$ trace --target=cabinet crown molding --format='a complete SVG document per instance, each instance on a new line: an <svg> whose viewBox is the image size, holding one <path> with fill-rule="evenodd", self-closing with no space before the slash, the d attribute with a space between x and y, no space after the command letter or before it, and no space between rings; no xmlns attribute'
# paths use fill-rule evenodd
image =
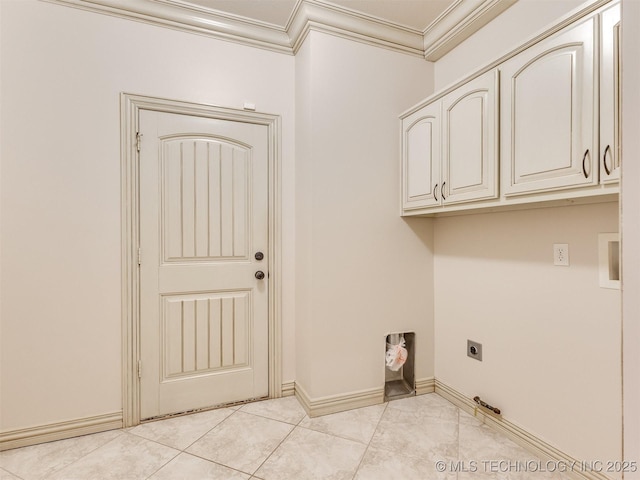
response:
<svg viewBox="0 0 640 480"><path fill-rule="evenodd" d="M421 56L430 61L436 61L518 0L458 0L454 3L423 31L408 27L337 5L325 0L298 0L285 27L280 26L216 10L203 8L175 0L40 0L52 3L203 35L286 54L295 55L310 30L315 30L407 54Z"/></svg>

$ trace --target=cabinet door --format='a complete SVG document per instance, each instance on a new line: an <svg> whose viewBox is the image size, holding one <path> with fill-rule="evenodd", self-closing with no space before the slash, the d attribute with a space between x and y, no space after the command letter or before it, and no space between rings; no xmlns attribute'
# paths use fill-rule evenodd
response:
<svg viewBox="0 0 640 480"><path fill-rule="evenodd" d="M403 211L439 205L440 199L437 193L439 188L441 149L441 102L438 101L425 107L402 119L402 133L403 183L402 187L403 197Z"/></svg>
<svg viewBox="0 0 640 480"><path fill-rule="evenodd" d="M480 76L458 88L443 98L443 172L441 176L442 182L440 192L444 204L459 203L478 200L498 198L498 110L497 105L498 71L494 70Z"/></svg>
<svg viewBox="0 0 640 480"><path fill-rule="evenodd" d="M600 179L601 183L614 183L619 181L620 175L620 61L620 5L616 4L605 10L602 14L600 89Z"/></svg>
<svg viewBox="0 0 640 480"><path fill-rule="evenodd" d="M503 135L501 146L505 166L504 189L506 196L511 195L555 190L595 184L598 182L596 121L596 92L594 88L594 40L596 24L593 17L533 46L504 63L501 68L503 84L501 100Z"/></svg>

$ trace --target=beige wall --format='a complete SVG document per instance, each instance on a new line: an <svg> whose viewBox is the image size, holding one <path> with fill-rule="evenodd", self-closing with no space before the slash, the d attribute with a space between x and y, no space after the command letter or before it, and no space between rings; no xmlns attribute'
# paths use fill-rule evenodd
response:
<svg viewBox="0 0 640 480"><path fill-rule="evenodd" d="M431 223L427 220L405 221L399 216L399 114L431 91L432 66L421 59L319 33L311 32L296 60L297 86L296 106L297 124L296 164L297 206L296 283L297 358L298 382L312 399L383 387L385 334L395 331L416 331L416 378L433 376L433 352Z"/></svg>
<svg viewBox="0 0 640 480"><path fill-rule="evenodd" d="M2 411L0 428L4 431L120 411L121 407L120 136L119 93L125 92L240 108L246 100L256 104L258 110L283 116L283 382L303 379L311 394L347 393L364 388L382 388L384 336L388 331L409 330L418 332L420 377L433 375L432 282L429 222L403 222L398 212L398 114L432 90L432 66L420 58L313 33L297 58L33 0L3 0L1 5L2 81L2 209L1 230ZM294 129L300 128L299 168L294 165ZM303 358L296 370L295 352Z"/></svg>
<svg viewBox="0 0 640 480"><path fill-rule="evenodd" d="M618 293L594 286L596 233L618 229L615 204L478 215L431 220L399 218L398 114L434 90L462 77L500 55L580 2L522 0L434 66L420 59L313 32L295 58L32 0L1 0L0 5L2 166L0 187L1 349L0 430L10 430L121 410L120 209L119 93L123 91L240 108L245 100L256 103L258 110L283 115L283 263L284 381L299 381L313 398L382 386L383 335L390 331L417 331L418 379L434 375L467 395L480 394L502 407L506 417L579 458L605 460L619 457L619 363L614 362L619 331L602 322L618 323ZM637 233L637 174L625 168L625 241ZM627 340L629 400L638 398L636 336ZM571 243L571 268L550 267L553 242ZM625 304L629 331L637 331L636 277L629 276L632 292ZM474 363L463 354L466 337L485 343L485 363ZM635 428L625 428L631 448L640 446L637 407L626 411ZM522 342L531 349L548 345L540 362L516 350ZM636 266L632 242L625 247L625 267ZM584 422L598 423L582 437ZM593 411L596 400L609 409Z"/></svg>
<svg viewBox="0 0 640 480"><path fill-rule="evenodd" d="M435 304L436 378L470 398L477 395L501 409L505 418L578 459L621 459L621 352L620 290L599 288L598 233L618 232L618 203L440 218L435 222ZM569 243L570 267L553 266L553 243ZM479 362L466 356L467 338L483 344L483 361Z"/></svg>
<svg viewBox="0 0 640 480"><path fill-rule="evenodd" d="M502 410L504 417L575 457L584 460L619 460L621 456L621 314L620 291L600 288L598 284L597 233L620 231L618 203L498 213L438 219L435 224L435 297L436 377L469 397L479 395ZM440 88L455 81L508 52L581 3L572 1L521 0L499 17L436 63L436 85ZM554 267L552 261L552 243L570 243L571 267ZM466 357L466 339L482 342L484 349L484 361L480 363Z"/></svg>
<svg viewBox="0 0 640 480"><path fill-rule="evenodd" d="M121 407L120 136L119 93L126 92L241 108L245 100L256 104L259 111L282 115L283 209L284 381L295 380L293 306L294 284L293 261L294 57L288 56L33 0L2 0L2 123L1 316L2 325L1 430L8 430L120 411Z"/></svg>
<svg viewBox="0 0 640 480"><path fill-rule="evenodd" d="M638 62L640 55L640 31L637 27L640 23L640 3L635 0L622 0L623 62L623 138L622 215L621 230L623 238L622 250L623 264L623 322L624 342L623 346L624 360L624 428L625 442L624 447L625 459L630 462L640 460L640 288L640 164L637 160L640 155L640 94L638 88L640 81L640 70ZM640 471L625 475L625 480L640 480Z"/></svg>

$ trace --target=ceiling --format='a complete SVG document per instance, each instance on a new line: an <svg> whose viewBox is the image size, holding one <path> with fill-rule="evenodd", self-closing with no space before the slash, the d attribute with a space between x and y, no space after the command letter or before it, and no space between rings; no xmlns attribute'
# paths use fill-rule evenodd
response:
<svg viewBox="0 0 640 480"><path fill-rule="evenodd" d="M451 5L458 2L458 0L331 0L322 3L332 3L371 16L380 18L392 23L423 31ZM296 5L297 0L187 0L178 2L184 5L193 5L205 9L228 13L271 24L281 27L285 27Z"/></svg>
<svg viewBox="0 0 640 480"><path fill-rule="evenodd" d="M430 61L437 60L516 2L518 0L43 0L50 2L199 34L252 46L295 55L310 31L323 32L408 54L421 56Z"/></svg>

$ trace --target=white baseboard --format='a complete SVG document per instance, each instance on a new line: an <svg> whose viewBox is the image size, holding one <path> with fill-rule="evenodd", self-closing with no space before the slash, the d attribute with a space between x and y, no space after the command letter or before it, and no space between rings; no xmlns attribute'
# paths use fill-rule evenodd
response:
<svg viewBox="0 0 640 480"><path fill-rule="evenodd" d="M521 446L544 459L570 466L574 464L573 470L565 473L581 480L611 480L611 478L599 472L583 471L578 467L583 463L558 449L520 427L501 417L497 417L483 412L472 399L465 396L451 387L435 379L435 392L468 413L474 416L485 424L505 435Z"/></svg>
<svg viewBox="0 0 640 480"><path fill-rule="evenodd" d="M293 396L295 393L295 383L296 382L292 381L290 382L286 382L282 384L281 389L281 395L282 397Z"/></svg>
<svg viewBox="0 0 640 480"><path fill-rule="evenodd" d="M109 430L118 429L123 427L123 416L121 411L117 412L56 423L22 429L14 430L0 433L0 451L27 446L89 434L102 432Z"/></svg>
<svg viewBox="0 0 640 480"><path fill-rule="evenodd" d="M377 388L364 390L343 394L328 396L312 399L300 384L295 382L295 394L298 399L306 411L309 417L315 417L378 404L384 403L384 388Z"/></svg>
<svg viewBox="0 0 640 480"><path fill-rule="evenodd" d="M309 396L304 388L298 382L293 382L295 395L301 403L310 417L315 417L368 406L380 404L384 402L384 387L370 389L313 399ZM429 377L415 381L415 385L416 395L420 395L434 392L436 383L434 377ZM283 396L285 396L285 387L283 384Z"/></svg>
<svg viewBox="0 0 640 480"><path fill-rule="evenodd" d="M415 381L415 385L416 395L420 395L424 394L433 393L435 390L436 382L434 377L427 377L429 378L420 379Z"/></svg>

